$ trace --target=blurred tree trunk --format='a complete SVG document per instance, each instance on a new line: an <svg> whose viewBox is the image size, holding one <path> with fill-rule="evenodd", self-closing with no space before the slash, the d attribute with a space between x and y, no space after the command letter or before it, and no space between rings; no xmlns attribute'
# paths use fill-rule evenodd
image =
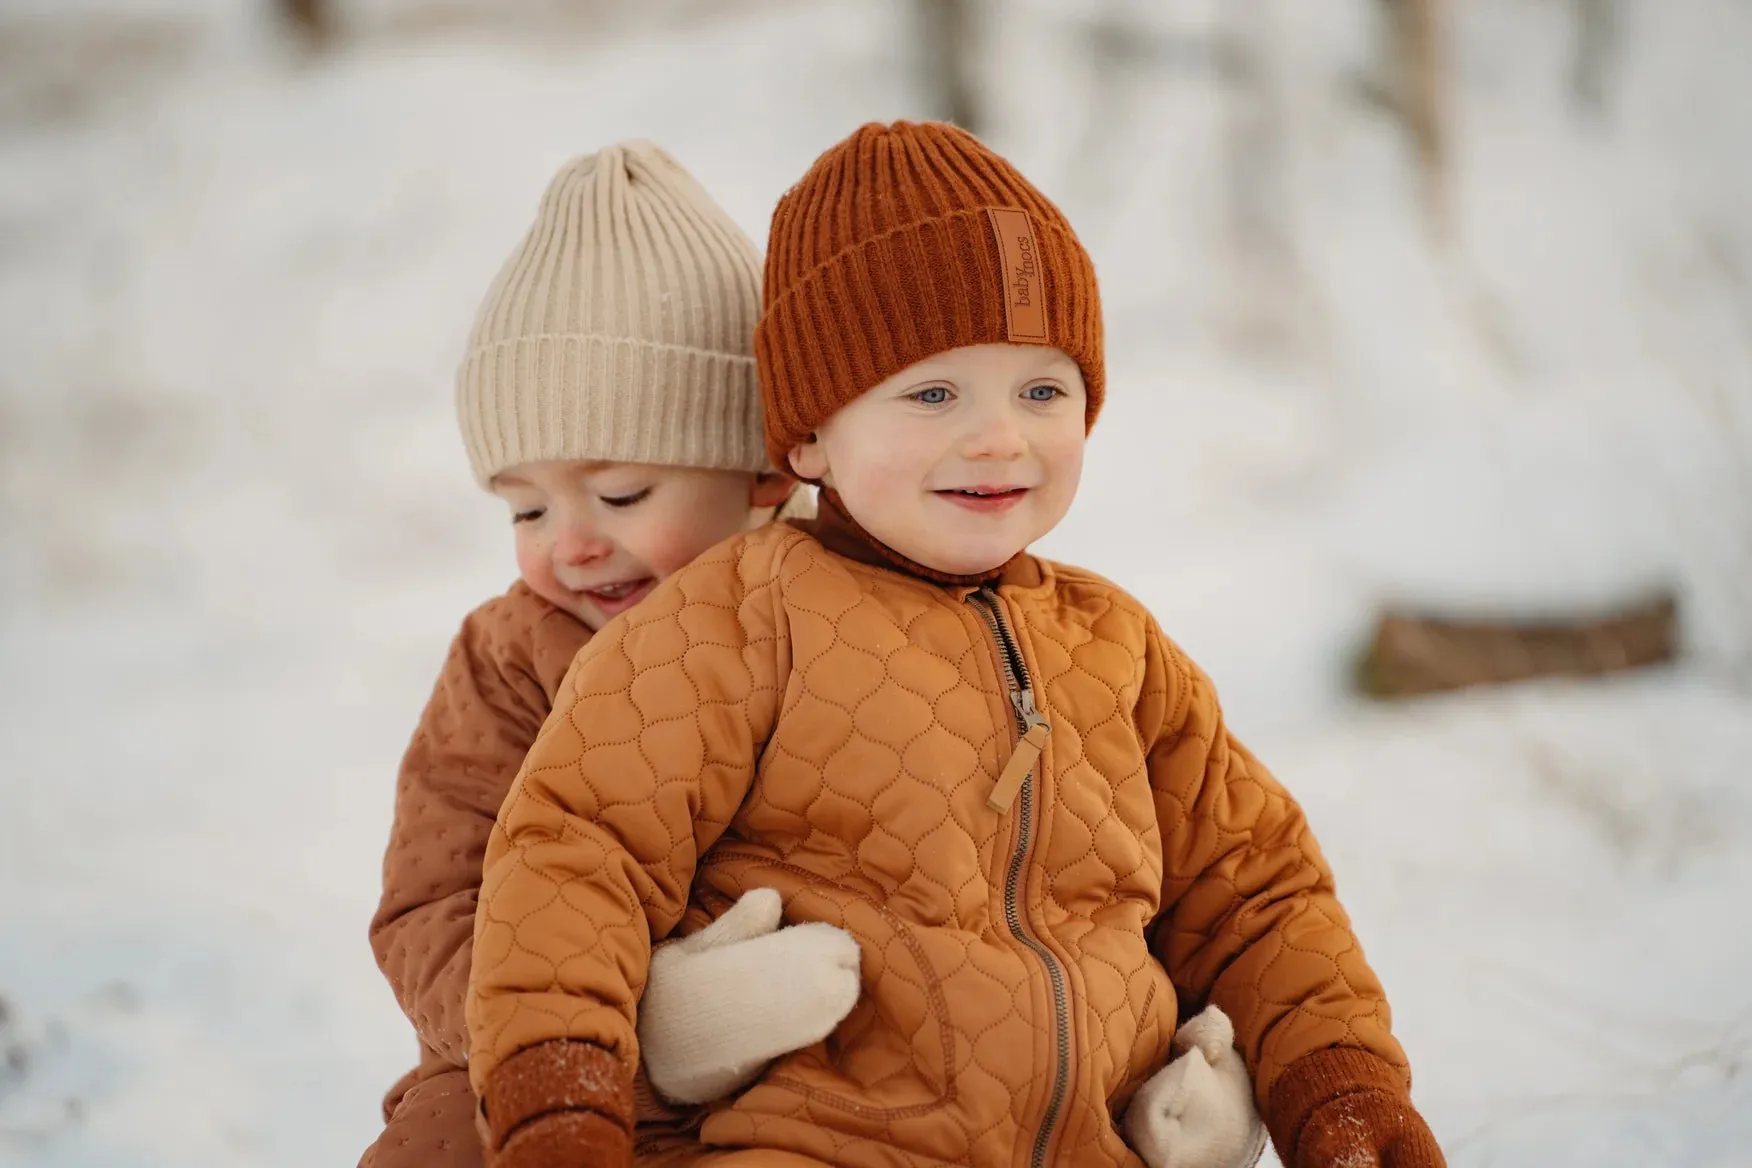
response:
<svg viewBox="0 0 1752 1168"><path fill-rule="evenodd" d="M1233 231L1248 250L1278 251L1285 245L1287 233L1284 222L1284 118L1276 60L1272 0L1227 0L1222 9L1224 22L1222 58L1229 81L1227 160Z"/></svg>
<svg viewBox="0 0 1752 1168"><path fill-rule="evenodd" d="M1605 113L1610 99L1611 77L1617 63L1620 45L1621 0L1575 0L1576 38L1571 74L1572 94L1578 106L1587 113L1598 115Z"/></svg>
<svg viewBox="0 0 1752 1168"><path fill-rule="evenodd" d="M1446 0L1381 0L1387 32L1382 70L1387 95L1412 139L1417 158L1427 225L1439 236L1446 236L1450 226L1449 189L1449 102L1443 50L1443 34Z"/></svg>
<svg viewBox="0 0 1752 1168"><path fill-rule="evenodd" d="M1287 133L1276 7L1279 0L1226 0L1221 10L1219 58L1225 79L1226 146L1225 153L1230 242L1233 250L1231 317L1243 347L1256 352L1281 353L1296 347L1298 275L1287 185Z"/></svg>
<svg viewBox="0 0 1752 1168"><path fill-rule="evenodd" d="M296 34L313 46L324 44L332 31L332 13L326 0L275 0L281 14Z"/></svg>
<svg viewBox="0 0 1752 1168"><path fill-rule="evenodd" d="M973 11L975 0L915 0L925 84L936 116L977 134L983 129L976 74L978 39L977 14Z"/></svg>

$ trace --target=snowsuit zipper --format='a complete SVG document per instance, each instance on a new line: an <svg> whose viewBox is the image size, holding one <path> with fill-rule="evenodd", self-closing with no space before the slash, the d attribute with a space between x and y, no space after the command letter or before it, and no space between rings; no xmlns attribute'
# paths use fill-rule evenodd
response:
<svg viewBox="0 0 1752 1168"><path fill-rule="evenodd" d="M1026 926L1019 900L1035 833L1036 781L1032 783L1050 726L1037 709L1028 669L995 591L984 587L970 594L967 600L984 615L997 649L997 657L1015 716L1019 740L987 803L1002 814L1017 802L1017 842L1008 862L1003 889L1003 913L1012 935L1038 958L1047 973L1053 1003L1055 1040L1053 1078L1049 1099L1029 1157L1030 1168L1045 1168L1053 1133L1062 1113L1070 1087L1070 1026L1065 972L1053 954Z"/></svg>

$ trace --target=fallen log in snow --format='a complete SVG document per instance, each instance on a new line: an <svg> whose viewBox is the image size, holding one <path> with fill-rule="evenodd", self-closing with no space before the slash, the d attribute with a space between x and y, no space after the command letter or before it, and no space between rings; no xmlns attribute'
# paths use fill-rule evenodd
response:
<svg viewBox="0 0 1752 1168"><path fill-rule="evenodd" d="M1374 697L1395 698L1550 677L1601 676L1672 660L1679 654L1677 600L1672 594L1662 594L1601 616L1516 620L1480 620L1411 613L1390 608L1378 619L1372 642L1358 663L1356 682L1360 691Z"/></svg>

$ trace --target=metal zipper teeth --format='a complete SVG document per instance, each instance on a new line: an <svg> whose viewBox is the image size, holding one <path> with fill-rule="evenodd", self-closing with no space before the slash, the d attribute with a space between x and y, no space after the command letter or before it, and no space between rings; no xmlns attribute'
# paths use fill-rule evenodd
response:
<svg viewBox="0 0 1752 1168"><path fill-rule="evenodd" d="M1007 869L1004 902L1005 919L1014 936L1038 957L1048 974L1055 1012L1055 1083L1031 1151L1030 1168L1044 1168L1051 1136L1062 1111L1069 1089L1069 1039L1068 1000L1063 974L1053 953L1027 932L1020 914L1019 893L1024 860L1032 844L1035 773L1022 785L1018 801L1018 842ZM1044 722L1032 702L1032 689L1019 646L1005 625L996 598L983 590L974 593L998 643L1000 663L1006 676L1016 720L1022 734L1037 722Z"/></svg>
<svg viewBox="0 0 1752 1168"><path fill-rule="evenodd" d="M1062 973L1055 958L1045 946L1026 932L1020 914L1018 894L1023 862L1032 839L1033 783L1024 783L1018 802L1020 824L1018 846L1012 858L1006 881L1005 907L1006 919L1017 939L1035 953L1047 971L1054 1001L1056 1038L1054 1086L1031 1152L1030 1162L1033 1168L1044 1168L1050 1138L1068 1094L1069 1066L1069 1047L1067 998Z"/></svg>
<svg viewBox="0 0 1752 1168"><path fill-rule="evenodd" d="M998 609L996 599L983 591L979 594L999 645L1008 682L1013 693L1029 689L1026 665L1022 658L1017 644L1006 626Z"/></svg>
<svg viewBox="0 0 1752 1168"><path fill-rule="evenodd" d="M999 662L1004 674L1019 732L1025 734L1032 726L1046 722L1035 706L1031 681L1017 643L1002 619L996 598L982 590L971 595L979 598L979 606L985 615L999 649Z"/></svg>

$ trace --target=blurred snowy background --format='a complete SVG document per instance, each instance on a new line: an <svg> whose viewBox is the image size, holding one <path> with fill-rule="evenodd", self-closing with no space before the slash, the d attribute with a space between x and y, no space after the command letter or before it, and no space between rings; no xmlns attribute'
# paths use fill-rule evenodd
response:
<svg viewBox="0 0 1752 1168"><path fill-rule="evenodd" d="M913 6L892 0L357 0L327 4L328 39L311 50L264 0L4 0L0 29L0 1163L54 1166L350 1165L378 1127L378 1099L415 1050L365 943L398 758L459 619L513 576L502 511L471 486L450 411L451 375L477 301L561 162L617 138L648 135L671 147L759 240L773 202L821 150L862 121L959 110L1064 206L1096 258L1108 312L1111 391L1080 503L1044 551L1092 566L1134 589L1218 680L1233 723L1306 804L1395 1007L1422 1105L1457 1166L1752 1166L1752 66L1749 0L1448 0L1431 87L1440 132L1397 107L1381 0L983 0L945 88ZM1350 695L1346 667L1384 601L1513 614L1605 606L1659 585L1680 596L1685 643L1678 665L1597 682L1548 682L1383 707Z"/></svg>

